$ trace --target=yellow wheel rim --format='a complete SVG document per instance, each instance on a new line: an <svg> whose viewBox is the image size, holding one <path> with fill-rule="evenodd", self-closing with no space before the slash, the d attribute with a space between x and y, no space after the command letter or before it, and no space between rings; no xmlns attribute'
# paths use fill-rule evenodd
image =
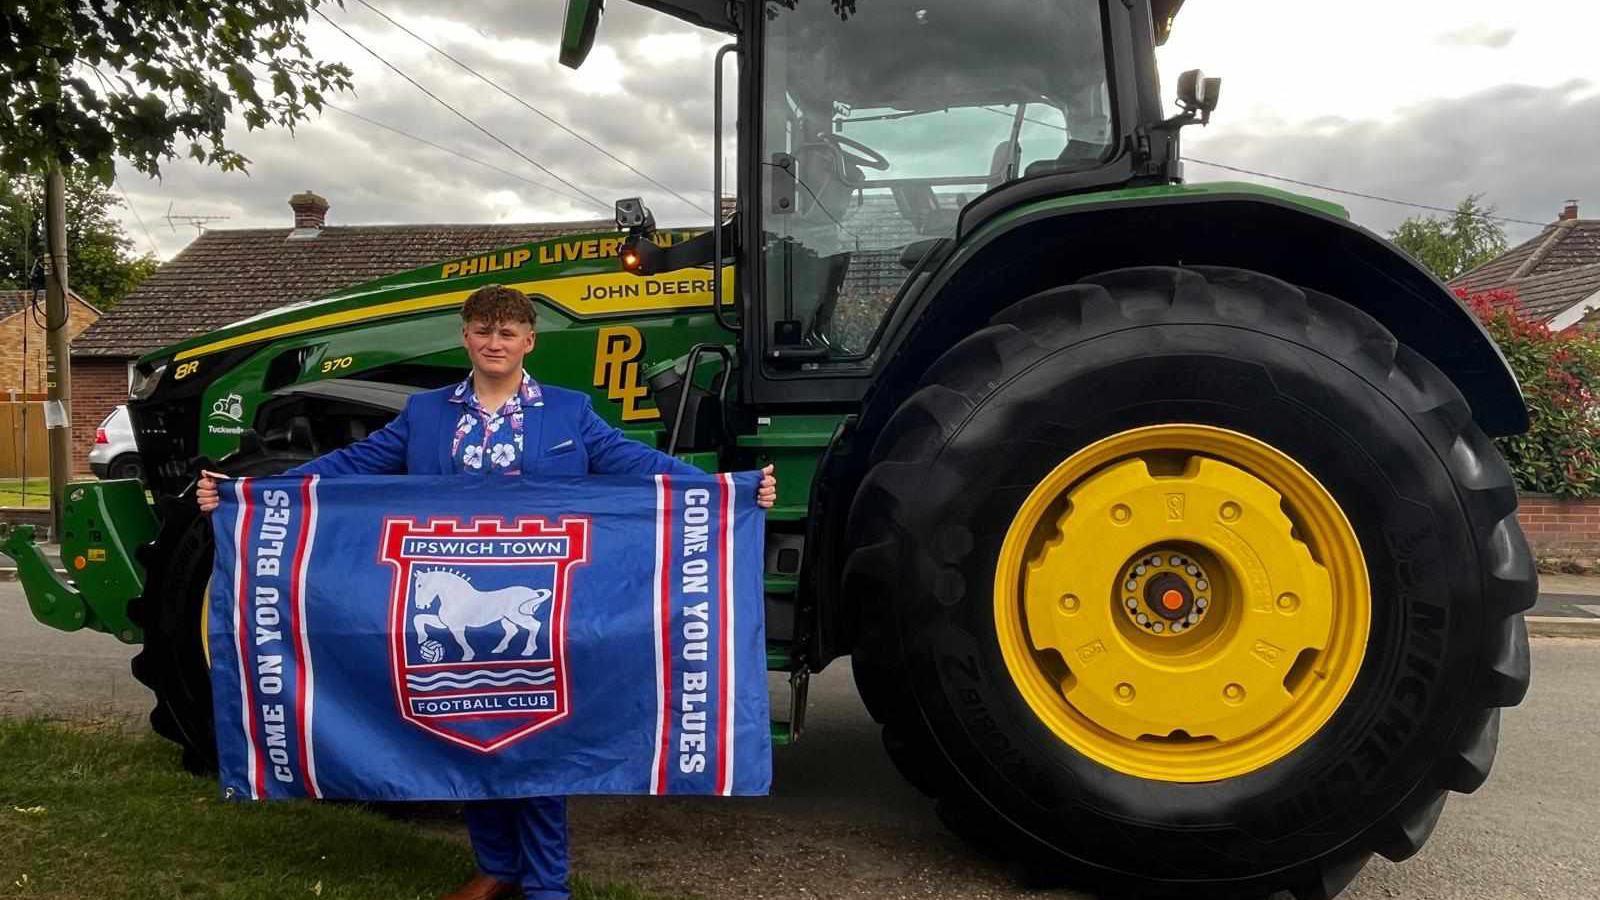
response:
<svg viewBox="0 0 1600 900"><path fill-rule="evenodd" d="M1352 688L1364 656L1370 624L1370 585L1359 541L1337 502L1311 474L1284 453L1248 435L1209 426L1176 424L1133 429L1101 440L1064 460L1026 498L1007 532L996 569L995 610L1000 645L1010 674L1032 710L1061 740L1098 763L1132 776L1172 782L1201 782L1236 777L1269 765L1303 745L1327 723Z"/></svg>

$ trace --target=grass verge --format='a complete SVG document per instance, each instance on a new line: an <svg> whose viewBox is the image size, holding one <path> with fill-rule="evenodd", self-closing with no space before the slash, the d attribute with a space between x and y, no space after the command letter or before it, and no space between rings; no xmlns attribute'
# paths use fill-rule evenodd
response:
<svg viewBox="0 0 1600 900"><path fill-rule="evenodd" d="M361 805L293 802L242 804L221 801L215 781L184 773L174 747L150 735L132 735L118 728L69 725L37 719L0 720L0 897L67 898L433 898L468 878L473 870L467 845L379 815ZM647 895L627 886L602 886L574 878L573 896L582 900L646 900Z"/></svg>
<svg viewBox="0 0 1600 900"><path fill-rule="evenodd" d="M49 483L46 475L28 478L25 486L22 478L0 478L0 506L11 507L47 507L49 503Z"/></svg>

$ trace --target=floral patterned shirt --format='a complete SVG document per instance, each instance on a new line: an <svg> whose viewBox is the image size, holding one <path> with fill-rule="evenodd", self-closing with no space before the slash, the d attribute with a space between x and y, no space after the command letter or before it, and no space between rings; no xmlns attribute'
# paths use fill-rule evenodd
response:
<svg viewBox="0 0 1600 900"><path fill-rule="evenodd" d="M519 388L496 411L485 410L477 398L470 373L456 388L448 400L463 407L455 429L451 452L454 470L457 474L494 473L513 475L520 474L520 462L523 445L524 408L542 407L542 391L537 383L524 371Z"/></svg>

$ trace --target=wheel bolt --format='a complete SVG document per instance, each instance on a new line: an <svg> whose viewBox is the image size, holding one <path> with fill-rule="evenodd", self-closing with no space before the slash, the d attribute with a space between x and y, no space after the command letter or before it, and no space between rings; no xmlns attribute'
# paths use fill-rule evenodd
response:
<svg viewBox="0 0 1600 900"><path fill-rule="evenodd" d="M1137 609L1137 599L1130 597L1125 599L1125 603L1128 609L1133 610Z"/></svg>
<svg viewBox="0 0 1600 900"><path fill-rule="evenodd" d="M1204 579L1200 579L1196 581L1195 587L1198 590L1204 591L1209 589L1209 583Z"/></svg>
<svg viewBox="0 0 1600 900"><path fill-rule="evenodd" d="M1160 622L1156 622L1151 626L1153 632L1158 633L1162 633L1164 630L1164 625Z"/></svg>
<svg viewBox="0 0 1600 900"><path fill-rule="evenodd" d="M1131 579L1126 582L1124 586L1126 591L1133 591L1137 589L1137 582Z"/></svg>
<svg viewBox="0 0 1600 900"><path fill-rule="evenodd" d="M1141 613L1137 615L1136 620L1140 625L1146 625L1149 623L1149 619L1147 615Z"/></svg>
<svg viewBox="0 0 1600 900"><path fill-rule="evenodd" d="M1136 693L1134 688L1131 684L1124 682L1117 685L1115 689L1116 696L1119 701L1125 703L1131 702L1134 698Z"/></svg>
<svg viewBox="0 0 1600 900"><path fill-rule="evenodd" d="M1183 565L1184 561L1180 556L1172 556L1169 561L1171 566L1175 567L1179 567Z"/></svg>
<svg viewBox="0 0 1600 900"><path fill-rule="evenodd" d="M1198 574L1198 568L1191 564L1186 567L1185 570L1190 576L1194 576Z"/></svg>
<svg viewBox="0 0 1600 900"><path fill-rule="evenodd" d="M1239 703L1245 698L1245 691L1243 687L1236 683L1231 683L1226 685L1223 691L1225 700L1231 703Z"/></svg>
<svg viewBox="0 0 1600 900"><path fill-rule="evenodd" d="M1238 520L1241 515L1241 509L1238 504L1230 501L1221 505L1219 513L1221 517L1224 521L1231 522Z"/></svg>
<svg viewBox="0 0 1600 900"><path fill-rule="evenodd" d="M1277 598L1277 606L1279 610L1288 613L1294 613L1298 608L1300 604L1299 598L1294 593L1284 593Z"/></svg>
<svg viewBox="0 0 1600 900"><path fill-rule="evenodd" d="M1206 609L1208 605L1208 600L1204 597L1198 597L1195 602L1196 608L1202 610Z"/></svg>
<svg viewBox="0 0 1600 900"><path fill-rule="evenodd" d="M1067 594L1060 599L1060 605L1063 612L1070 615L1074 614L1078 611L1080 604L1079 600L1075 595Z"/></svg>
<svg viewBox="0 0 1600 900"><path fill-rule="evenodd" d="M1147 573L1147 567L1141 563L1141 564L1135 566L1134 573L1137 576L1141 576Z"/></svg>
<svg viewBox="0 0 1600 900"><path fill-rule="evenodd" d="M1127 523L1131 518L1131 510L1127 505L1117 504L1111 508L1110 515L1114 522L1121 523Z"/></svg>

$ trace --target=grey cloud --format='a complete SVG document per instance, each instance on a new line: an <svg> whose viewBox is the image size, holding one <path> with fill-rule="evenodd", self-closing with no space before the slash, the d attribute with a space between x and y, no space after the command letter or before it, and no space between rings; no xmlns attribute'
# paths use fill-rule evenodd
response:
<svg viewBox="0 0 1600 900"><path fill-rule="evenodd" d="M1476 47L1495 49L1500 49L1509 45L1517 34L1517 29L1508 27L1502 28L1494 28L1482 23L1475 23L1465 27L1441 34L1436 39L1436 43L1445 46Z"/></svg>
<svg viewBox="0 0 1600 900"><path fill-rule="evenodd" d="M1553 221L1567 197L1591 198L1586 215L1600 213L1600 168L1589 164L1600 141L1600 90L1591 82L1575 81L1551 87L1504 85L1464 97L1440 100L1409 108L1382 122L1325 120L1315 131L1306 127L1289 134L1252 133L1247 127L1230 128L1221 112L1209 132L1186 132L1185 155L1367 193L1450 208L1468 193L1482 193L1501 215L1540 223ZM1265 183L1327 198L1348 206L1356 221L1385 233L1404 219L1424 211L1261 180ZM1233 180L1242 176L1197 165L1188 170L1192 180ZM1511 224L1506 227L1513 242L1536 234L1539 226Z"/></svg>
<svg viewBox="0 0 1600 900"><path fill-rule="evenodd" d="M1600 93L1583 81L1557 87L1504 86L1475 95L1416 106L1382 122L1328 116L1288 134L1229 123L1226 106L1209 129L1186 131L1186 149L1196 157L1446 207L1470 192L1481 192L1506 215L1542 222L1551 220L1567 197L1587 198L1588 215L1600 208L1600 169L1586 164L1600 144ZM175 235L159 220L170 202L178 212L227 214L219 227L288 226L288 195L311 187L330 199L336 224L582 219L604 214L590 204L574 202L330 111L295 133L235 131L238 145L254 161L247 177L179 161L167 167L162 182L147 182L124 167L121 178L167 256L179 249L192 233ZM711 206L711 40L694 59L653 59L637 44L645 36L692 32L690 27L622 0L613 0L602 37L627 63L615 94L579 95L563 82L553 51L517 63L498 60L466 40L441 45L535 105L704 206ZM706 218L437 57L412 56L404 65L414 77L530 156L607 202L619 196L643 196L665 224L703 224ZM341 106L485 160L536 182L548 179L403 82L386 73L357 83L357 94L334 98ZM531 4L494 0L458 14L493 35L553 40L562 5L554 0ZM1375 231L1386 231L1415 210L1332 195ZM411 41L355 5L344 15L368 19L364 34ZM441 13L425 0L373 0L389 12ZM361 52L336 36L321 52L355 60ZM1242 176L1193 166L1191 179L1224 180ZM1514 225L1512 238L1525 237L1537 229Z"/></svg>
<svg viewBox="0 0 1600 900"><path fill-rule="evenodd" d="M287 196L309 187L330 198L333 224L587 219L605 215L604 209L559 196L330 110L295 133L232 131L232 140L252 161L249 175L221 172L180 160L167 165L160 181L147 181L123 166L121 177L165 257L182 248L194 232L169 230L161 217L170 203L177 213L228 215L214 227L287 227ZM711 51L703 59L653 60L636 45L646 36L694 31L687 25L628 3L613 2L603 37L629 63L618 93L584 97L563 86L552 43L560 23L560 2L531 4L507 2L473 5L470 20L490 37L525 37L544 41L549 53L515 63L498 60L470 42L426 36L518 95L650 175L710 209ZM707 218L430 52L425 57L392 57L414 78L518 149L606 202L621 196L644 196L664 224L701 224ZM357 81L355 92L332 98L340 107L471 155L538 183L551 180L407 84L386 72ZM383 53L412 40L353 3L348 5L341 24L357 25L356 35ZM318 50L331 57L358 61L364 53L335 34ZM435 4L374 0L387 12L441 14Z"/></svg>

